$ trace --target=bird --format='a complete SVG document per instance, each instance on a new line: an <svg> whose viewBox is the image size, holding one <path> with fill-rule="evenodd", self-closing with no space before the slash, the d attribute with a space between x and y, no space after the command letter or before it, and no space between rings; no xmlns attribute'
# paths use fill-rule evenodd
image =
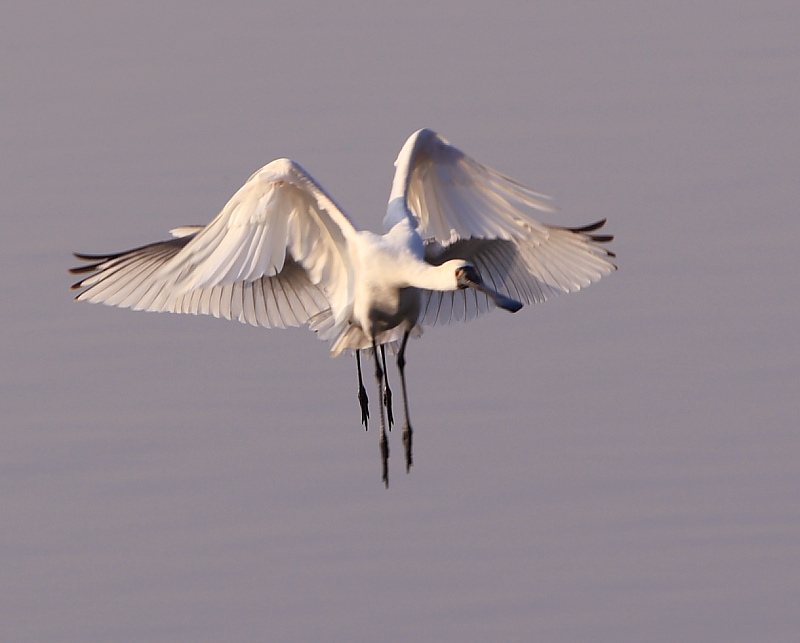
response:
<svg viewBox="0 0 800 643"><path fill-rule="evenodd" d="M136 310L210 315L263 327L307 326L329 344L332 356L355 353L361 422L368 430L369 402L362 374L361 353L373 358L379 399L381 471L387 489L389 449L386 428L394 424L391 393L386 372L386 347L395 351L402 392L404 419L402 438L407 473L413 464L411 429L405 373L407 340L421 335L423 327L467 321L496 307L514 313L527 304L541 302L557 294L578 291L617 269L614 254L604 246L614 237L598 233L607 219L575 228L540 223L533 214L557 212L550 198L476 161L432 129L419 129L408 138L398 154L382 234L358 229L325 189L299 164L286 158L275 159L254 173L207 226L187 225L170 230L172 238L112 254L73 254L84 264L69 271L83 277L71 287L81 291L74 299Z"/></svg>

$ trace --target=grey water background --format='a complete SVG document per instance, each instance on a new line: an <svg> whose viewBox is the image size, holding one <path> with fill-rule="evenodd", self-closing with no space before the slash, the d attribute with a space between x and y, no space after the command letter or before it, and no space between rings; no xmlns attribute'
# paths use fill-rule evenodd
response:
<svg viewBox="0 0 800 643"><path fill-rule="evenodd" d="M800 410L799 343L800 5L796 2L407 2L5 3L0 22L2 139L0 461L0 637L4 641L775 641L795 641L800 627ZM306 329L269 331L209 318L147 314L72 302L69 252L112 252L163 238L172 226L208 222L250 174L271 159L286 155L305 165L362 226L379 230L396 154L408 134L422 126L436 129L479 160L555 197L562 210L548 221L572 226L608 216L621 270L584 291L509 315L497 312L469 324L429 330L408 348L408 371L416 460L410 476L403 472L399 431L392 434L391 489L380 484L377 434L360 428L352 358L335 359Z"/></svg>

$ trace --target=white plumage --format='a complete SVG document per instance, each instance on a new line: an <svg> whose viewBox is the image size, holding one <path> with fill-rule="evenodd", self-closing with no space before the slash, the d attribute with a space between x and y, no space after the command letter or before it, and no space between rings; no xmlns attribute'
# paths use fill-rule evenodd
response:
<svg viewBox="0 0 800 643"><path fill-rule="evenodd" d="M376 374L391 415L390 393L385 385L385 343L400 342L399 363L403 388L405 344L410 334L420 334L422 326L472 318L497 306L513 311L557 293L579 290L615 269L609 252L598 245L612 238L593 234L605 221L575 229L542 224L531 216L536 211L553 212L547 198L473 160L430 129L422 129L410 136L399 153L382 235L357 230L345 213L299 164L285 158L273 161L252 175L208 226L185 226L171 230L174 238L113 255L75 255L91 264L71 270L76 273L92 273L73 286L83 291L75 299L141 310L207 314L267 327L308 325L330 343L334 356L345 350L375 349ZM411 434L406 408L405 438L407 466L411 465ZM381 405L384 480L388 482L384 413ZM366 394L359 380L362 420L367 424Z"/></svg>

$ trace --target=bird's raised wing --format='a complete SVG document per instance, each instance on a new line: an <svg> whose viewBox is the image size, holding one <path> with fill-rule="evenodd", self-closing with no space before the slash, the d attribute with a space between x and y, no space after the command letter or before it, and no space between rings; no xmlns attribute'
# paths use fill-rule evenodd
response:
<svg viewBox="0 0 800 643"><path fill-rule="evenodd" d="M431 130L423 129L412 135L403 146L396 162L396 169L387 217L406 210L415 218L426 245L425 259L436 266L457 257L473 263L487 283L500 292L525 303L542 301L552 294L579 290L616 269L610 259L615 255L598 244L610 241L612 236L592 234L605 224L605 220L579 228L565 228L542 223L532 217L536 211L555 212L547 197L475 161ZM446 323L454 319L469 319L494 307L485 295L470 289L452 292L425 291L420 321L427 324Z"/></svg>
<svg viewBox="0 0 800 643"><path fill-rule="evenodd" d="M187 226L171 231L178 238L152 244L114 255L75 255L92 264L72 270L76 273L93 273L73 286L84 289L75 299L141 310L208 314L268 327L302 325L315 315L330 308L336 318L348 307L352 297L352 268L347 249L348 240L355 231L349 219L317 183L297 163L280 158L259 170L239 189L213 221L205 227Z"/></svg>

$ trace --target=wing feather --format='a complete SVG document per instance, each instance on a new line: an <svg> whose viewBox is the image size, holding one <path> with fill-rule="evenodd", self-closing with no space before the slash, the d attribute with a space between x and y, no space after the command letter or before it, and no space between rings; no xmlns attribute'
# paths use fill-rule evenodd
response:
<svg viewBox="0 0 800 643"><path fill-rule="evenodd" d="M426 241L425 259L431 264L440 265L449 259L463 259L474 264L484 279L501 293L525 303L540 302L558 293L575 291L587 286L616 269L611 260L615 255L599 245L613 240L613 236L592 234L605 224L605 220L577 228L568 228L541 223L533 215L538 212L556 212L547 197L498 172L479 163L431 130L424 129L412 134L398 155L386 223L394 223L397 212L408 212L416 221L419 233ZM439 324L458 319L470 319L494 307L488 297L471 290L446 293L424 291L420 321L425 324ZM398 200L404 207L396 208Z"/></svg>
<svg viewBox="0 0 800 643"><path fill-rule="evenodd" d="M252 176L208 226L185 226L171 231L176 238L112 255L75 255L91 264L72 269L75 274L91 273L72 287L83 290L75 299L134 309L210 315L266 327L296 326L306 324L315 315L330 309L336 315L347 307L352 291L352 269L346 244L355 230L346 215L298 164L282 158L267 165Z"/></svg>

